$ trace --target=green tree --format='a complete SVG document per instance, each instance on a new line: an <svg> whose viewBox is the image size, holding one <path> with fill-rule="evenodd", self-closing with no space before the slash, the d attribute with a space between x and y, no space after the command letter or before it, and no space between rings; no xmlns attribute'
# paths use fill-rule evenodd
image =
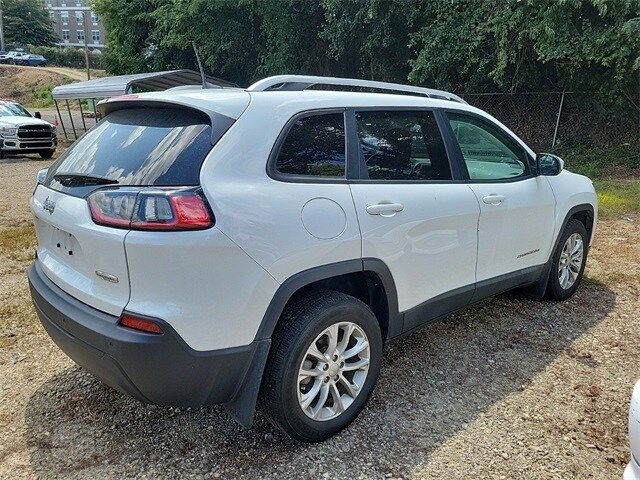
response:
<svg viewBox="0 0 640 480"><path fill-rule="evenodd" d="M156 23L153 13L158 9L168 4L170 0L138 0L134 2L127 0L94 0L93 7L100 15L104 23L107 33L107 43L108 47L103 56L102 65L108 72L120 74L137 73L153 70L164 70L164 54L158 52L158 46L151 40L156 28Z"/></svg>
<svg viewBox="0 0 640 480"><path fill-rule="evenodd" d="M423 4L419 22L422 26L410 37L419 54L411 61L412 69L409 79L419 83L432 83L444 88L452 88L460 91L487 90L515 91L549 89L606 89L623 85L628 88L637 88L637 74L640 52L639 22L640 4L637 0L538 0L491 2L480 0L463 0L452 3L446 0L435 0Z"/></svg>
<svg viewBox="0 0 640 480"><path fill-rule="evenodd" d="M0 1L3 16L5 43L9 45L14 44L49 45L54 43L58 40L53 29L48 9L42 0L18 0Z"/></svg>
<svg viewBox="0 0 640 480"><path fill-rule="evenodd" d="M325 11L325 24L319 35L327 41L329 48L328 54L337 62L336 69L338 74L387 81L406 81L410 68L409 61L413 54L410 48L410 35L421 2L414 0L323 0Z"/></svg>
<svg viewBox="0 0 640 480"><path fill-rule="evenodd" d="M230 80L240 84L247 84L249 80L255 77L264 43L264 39L261 34L261 16L257 5L260 0L240 0L232 2L225 0L174 0L167 2L152 14L157 28L151 37L159 52L165 52L163 59L165 65L170 68L195 68L196 64L191 42L196 43L202 61L212 75Z"/></svg>
<svg viewBox="0 0 640 480"><path fill-rule="evenodd" d="M267 75L284 74L294 72L305 74L327 75L333 72L334 62L327 54L328 45L324 39L319 37L318 33L322 30L325 19L325 11L321 2L313 2L305 0L285 0L281 1L263 0L257 4L261 17L261 29L265 44L260 53L257 75Z"/></svg>
<svg viewBox="0 0 640 480"><path fill-rule="evenodd" d="M195 40L206 70L211 74L245 85L262 76L285 73L300 73L355 77L421 84L458 91L518 91L559 89L625 91L633 98L638 87L637 75L640 68L640 2L636 0L508 0L497 2L478 0L202 0L93 0L106 25L109 49L104 56L104 66L113 74L177 68L196 68L191 42Z"/></svg>

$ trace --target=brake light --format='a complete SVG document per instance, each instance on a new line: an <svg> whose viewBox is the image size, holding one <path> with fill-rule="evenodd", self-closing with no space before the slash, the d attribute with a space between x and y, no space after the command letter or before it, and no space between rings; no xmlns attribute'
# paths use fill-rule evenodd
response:
<svg viewBox="0 0 640 480"><path fill-rule="evenodd" d="M159 334L163 334L162 328L156 323L150 320L134 316L130 314L124 313L121 318L119 323L122 326L147 333Z"/></svg>
<svg viewBox="0 0 640 480"><path fill-rule="evenodd" d="M138 188L125 187L113 189L102 189L93 193L88 197L88 201L93 221L98 224L118 228L165 231L178 230L196 230L210 228L214 223L205 199L196 191L192 189L178 189L162 190L155 188Z"/></svg>
<svg viewBox="0 0 640 480"><path fill-rule="evenodd" d="M121 96L113 97L111 98L106 100L107 102L112 101L131 101L136 100L140 97L139 96L135 94L126 94Z"/></svg>

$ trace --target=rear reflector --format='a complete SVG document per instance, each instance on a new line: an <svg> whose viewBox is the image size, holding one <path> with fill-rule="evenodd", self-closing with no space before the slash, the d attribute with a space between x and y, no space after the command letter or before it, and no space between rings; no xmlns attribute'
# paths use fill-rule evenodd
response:
<svg viewBox="0 0 640 480"><path fill-rule="evenodd" d="M121 326L148 333L159 334L163 334L162 328L156 323L150 320L145 319L133 316L133 315L124 313L119 322Z"/></svg>
<svg viewBox="0 0 640 480"><path fill-rule="evenodd" d="M175 189L163 189L139 187L104 188L94 192L88 197L88 201L93 221L98 224L118 228L167 231L176 230L196 230L205 229L213 226L213 217L204 198L199 191L192 189L179 188Z"/></svg>

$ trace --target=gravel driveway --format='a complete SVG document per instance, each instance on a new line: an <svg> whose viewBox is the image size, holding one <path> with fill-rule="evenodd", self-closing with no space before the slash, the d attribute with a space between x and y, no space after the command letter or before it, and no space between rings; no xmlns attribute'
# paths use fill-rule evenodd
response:
<svg viewBox="0 0 640 480"><path fill-rule="evenodd" d="M626 420L631 387L640 374L638 343L640 300L640 216L602 221L587 267L587 279L574 297L563 303L538 302L516 293L503 295L438 322L387 348L381 378L368 405L350 429L320 445L303 445L291 441L259 416L252 430L244 430L228 418L220 406L192 411L144 405L107 388L74 365L45 335L31 307L25 275L34 245L27 204L37 170L50 163L33 159L0 160L0 478L367 478L456 479L460 478L517 479L620 478L627 459Z"/></svg>

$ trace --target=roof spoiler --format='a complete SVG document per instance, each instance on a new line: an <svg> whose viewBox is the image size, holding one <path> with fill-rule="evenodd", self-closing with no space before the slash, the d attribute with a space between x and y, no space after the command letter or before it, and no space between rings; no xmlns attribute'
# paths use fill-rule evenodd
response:
<svg viewBox="0 0 640 480"><path fill-rule="evenodd" d="M164 100L156 99L141 98L137 95L133 94L116 97L103 100L98 103L97 108L102 117L119 110L141 108L145 107L158 108L168 108L188 110L205 114L209 118L212 129L212 136L211 141L212 145L216 143L236 121L235 119L206 108L198 107L179 100L173 100L169 102Z"/></svg>

